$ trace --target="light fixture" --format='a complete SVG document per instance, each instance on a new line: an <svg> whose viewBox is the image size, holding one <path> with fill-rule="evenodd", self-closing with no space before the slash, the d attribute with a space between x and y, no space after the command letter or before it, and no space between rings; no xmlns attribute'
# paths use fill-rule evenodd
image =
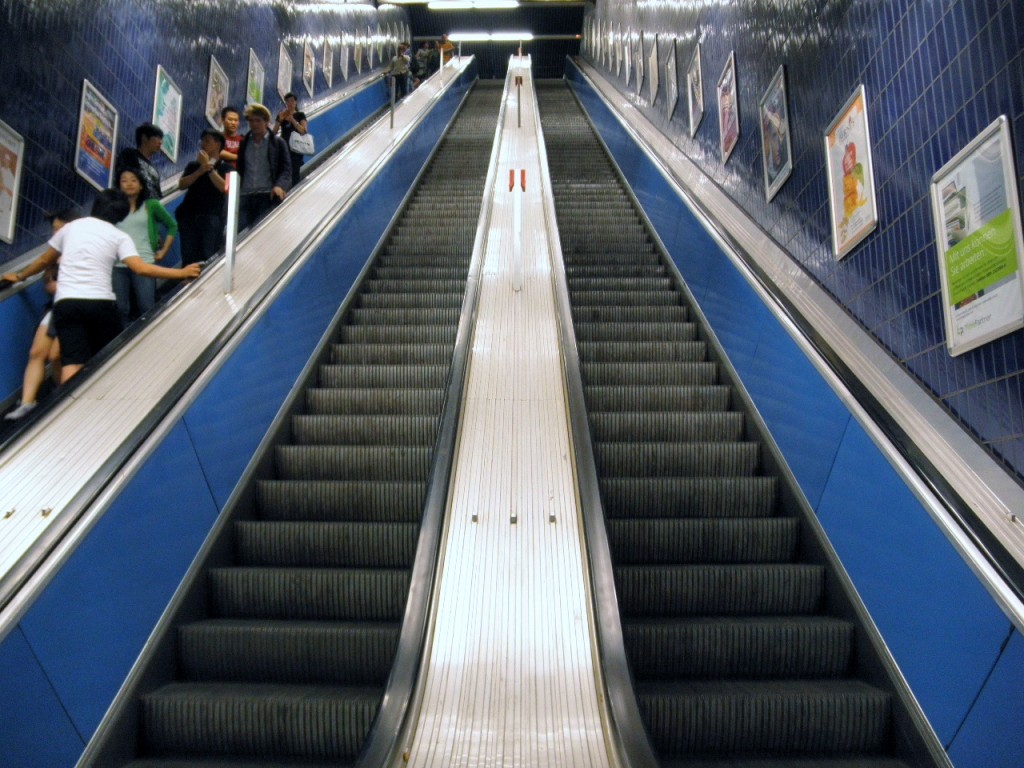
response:
<svg viewBox="0 0 1024 768"><path fill-rule="evenodd" d="M512 9L519 6L518 0L431 0L427 6L429 10L485 10Z"/></svg>
<svg viewBox="0 0 1024 768"><path fill-rule="evenodd" d="M533 40L533 34L528 32L495 32L497 33L492 33L490 39L497 42L502 41L516 42L519 41L529 41Z"/></svg>
<svg viewBox="0 0 1024 768"><path fill-rule="evenodd" d="M452 42L511 42L528 41L533 40L533 34L528 32L502 32L498 33L476 32L464 32L460 33L452 33L447 38Z"/></svg>

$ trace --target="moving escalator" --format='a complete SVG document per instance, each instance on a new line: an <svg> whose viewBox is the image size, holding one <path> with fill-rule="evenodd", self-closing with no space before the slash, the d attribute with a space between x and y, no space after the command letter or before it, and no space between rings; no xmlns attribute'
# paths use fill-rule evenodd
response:
<svg viewBox="0 0 1024 768"><path fill-rule="evenodd" d="M947 764L928 731L818 528L792 488L688 300L670 261L662 253L593 129L565 83L540 83L538 94L581 371L627 655L640 712L651 743L663 766L886 768Z"/></svg>
<svg viewBox="0 0 1024 768"><path fill-rule="evenodd" d="M499 108L501 87L477 87L471 92L373 262L299 400L287 428L262 461L262 470L198 573L118 718L111 718L101 747L93 749L88 764L146 766L223 765L351 765L358 759L381 705L399 641L428 483Z"/></svg>

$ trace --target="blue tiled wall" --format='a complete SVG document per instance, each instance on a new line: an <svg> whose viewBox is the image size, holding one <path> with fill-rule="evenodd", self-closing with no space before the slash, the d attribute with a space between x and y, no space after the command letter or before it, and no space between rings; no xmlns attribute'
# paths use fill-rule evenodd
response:
<svg viewBox="0 0 1024 768"><path fill-rule="evenodd" d="M684 90L687 62L700 41L706 113L694 138L689 137L687 106L683 95L671 118L667 114L664 75L653 107L646 89L637 97L634 73L627 88L624 73L610 75L624 93L815 278L930 391L1013 472L1024 477L1024 331L1017 331L954 359L946 352L938 272L928 188L933 173L1000 114L1010 118L1019 188L1024 174L1024 4L1018 0L821 0L795 3L768 3L758 0L717 3L598 2L586 15L645 34L645 58L656 33L661 63L674 43L676 47L678 81ZM859 83L866 87L880 219L879 228L840 262L832 254L823 141L824 131ZM794 164L793 173L771 203L765 201L757 110L763 93L780 64L786 66ZM736 55L741 137L726 164L721 161L715 84L732 50Z"/></svg>
<svg viewBox="0 0 1024 768"><path fill-rule="evenodd" d="M120 113L116 150L134 145L134 126L151 119L157 66L162 66L183 92L182 139L176 165L161 154L156 161L164 179L179 172L197 151L199 133L206 125L204 109L211 55L215 56L230 80L229 102L244 105L249 50L253 48L265 69L264 100L273 111L280 105L276 88L280 44L284 42L291 54L293 70L292 90L300 95L300 103L307 111L327 101L346 86L339 50L354 33L377 33L379 26L407 22L406 11L396 6L310 3L299 0L263 0L257 3L212 3L205 0L109 0L105 2L62 3L33 0L0 0L0 118L24 137L26 144L15 243L0 242L0 266L39 244L49 235L44 213L76 205L87 206L96 191L72 169L83 78L98 88ZM316 61L313 97L309 97L301 79L304 42L311 43ZM322 70L324 41L332 43L334 63L332 85L329 89ZM348 45L349 81L359 76L353 60L354 46ZM364 47L363 77L369 71Z"/></svg>

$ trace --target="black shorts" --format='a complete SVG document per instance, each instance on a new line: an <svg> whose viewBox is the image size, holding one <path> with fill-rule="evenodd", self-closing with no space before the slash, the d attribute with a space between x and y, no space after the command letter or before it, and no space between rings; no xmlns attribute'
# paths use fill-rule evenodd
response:
<svg viewBox="0 0 1024 768"><path fill-rule="evenodd" d="M115 300L64 299L54 304L53 315L53 323L57 331L57 337L60 343L62 364L70 365L83 365L121 332L122 325Z"/></svg>

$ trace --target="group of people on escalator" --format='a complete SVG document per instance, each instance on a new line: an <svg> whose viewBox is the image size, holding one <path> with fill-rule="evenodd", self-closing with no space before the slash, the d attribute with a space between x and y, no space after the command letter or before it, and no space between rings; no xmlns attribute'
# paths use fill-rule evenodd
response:
<svg viewBox="0 0 1024 768"><path fill-rule="evenodd" d="M185 166L176 187L186 192L173 217L161 201L161 175L153 161L164 141L163 130L148 122L137 127L134 146L119 153L114 164L115 187L98 193L87 217L71 209L51 215L52 235L43 254L22 269L0 276L9 285L44 272L45 289L53 298L34 335L24 376L20 402L3 417L9 421L21 419L36 408L49 365L55 384L67 382L129 323L152 309L157 304L158 280L187 280L199 276L202 265L223 247L226 212L227 175L234 170L239 173L239 231L252 226L277 205L298 182L304 155L289 148L291 134L307 135L309 125L294 93L288 93L275 117L263 104L251 104L243 111L250 130L243 136L239 131L242 114L232 106L221 110L222 130L206 129L200 133L197 157ZM181 267L161 267L176 239L180 243Z"/></svg>

